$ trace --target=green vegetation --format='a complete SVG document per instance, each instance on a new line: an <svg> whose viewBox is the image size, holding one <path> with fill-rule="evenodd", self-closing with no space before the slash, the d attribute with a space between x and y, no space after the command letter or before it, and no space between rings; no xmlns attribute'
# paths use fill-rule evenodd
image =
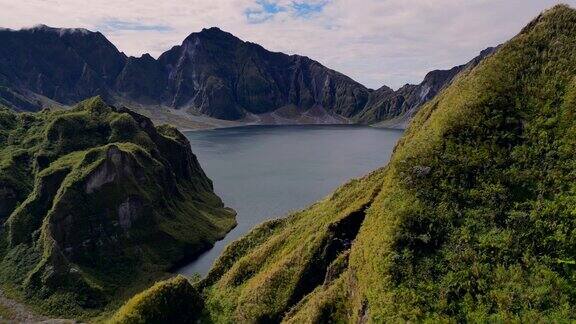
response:
<svg viewBox="0 0 576 324"><path fill-rule="evenodd" d="M117 308L128 297L166 276L170 268L206 249L235 225L234 215L213 192L212 183L204 174L183 135L171 126L154 127L148 119L125 109L118 109L108 106L98 97L83 102L71 110L42 111L36 114L17 114L0 108L0 221L5 224L0 236L0 285L12 297L26 301L42 313L60 317L90 318Z"/></svg>
<svg viewBox="0 0 576 324"><path fill-rule="evenodd" d="M460 76L436 98L422 108L397 146L389 165L361 179L352 181L324 200L285 219L263 224L227 248L206 279L197 285L204 299L203 321L220 323L281 321L298 323L341 322L564 322L576 319L576 159L576 11L566 6L557 6L538 17L493 55Z"/></svg>
<svg viewBox="0 0 576 324"><path fill-rule="evenodd" d="M0 322L5 321L11 321L16 319L16 315L12 310L8 308L3 305L0 305Z"/></svg>
<svg viewBox="0 0 576 324"><path fill-rule="evenodd" d="M168 280L158 283L149 289L135 296L124 306L120 309L110 322L115 323L135 324L138 323L189 323L194 321L197 317L202 308L202 301L196 289L188 283L186 278L179 276Z"/></svg>

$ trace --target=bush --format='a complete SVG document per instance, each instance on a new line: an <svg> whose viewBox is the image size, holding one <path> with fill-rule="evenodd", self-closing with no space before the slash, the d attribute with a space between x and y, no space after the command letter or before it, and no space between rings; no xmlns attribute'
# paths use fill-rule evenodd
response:
<svg viewBox="0 0 576 324"><path fill-rule="evenodd" d="M202 310L202 300L196 289L182 276L177 276L175 278L157 283L154 286L143 292L138 294L128 301L114 316L110 322L113 323L132 324L143 323L193 323L199 316Z"/></svg>

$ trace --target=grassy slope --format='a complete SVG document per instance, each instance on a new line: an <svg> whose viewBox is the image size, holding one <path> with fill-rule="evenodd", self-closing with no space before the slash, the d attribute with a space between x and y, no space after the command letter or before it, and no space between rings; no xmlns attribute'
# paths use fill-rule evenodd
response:
<svg viewBox="0 0 576 324"><path fill-rule="evenodd" d="M186 323L192 322L195 317L202 309L202 302L198 291L188 283L187 279L181 276L164 281L158 283L149 289L135 296L124 306L118 311L117 315L110 320L111 323ZM175 308L181 310L177 312L172 311Z"/></svg>
<svg viewBox="0 0 576 324"><path fill-rule="evenodd" d="M460 319L528 320L576 317L574 269L562 261L575 259L573 235L576 229L574 219L574 162L572 155L576 152L574 132L576 57L576 12L568 7L558 6L537 18L516 37L468 75L463 77L419 113L401 142L389 166L382 192L372 205L351 257L351 268L358 283L355 313L360 311L363 303L369 317L376 320L405 319ZM430 168L427 174L420 171Z"/></svg>
<svg viewBox="0 0 576 324"><path fill-rule="evenodd" d="M202 250L224 235L235 224L233 212L224 208L221 201L213 192L210 180L205 176L182 134L168 126L154 127L148 120L130 112L113 109L98 99L90 99L67 111L46 111L35 114L16 114L0 109L0 187L16 193L16 201L7 219L0 249L0 282L13 297L25 299L45 313L58 316L91 317L109 308L114 308L127 297L165 275L166 270L182 259ZM132 211L130 225L121 225L120 206L134 200L139 201L127 209Z"/></svg>
<svg viewBox="0 0 576 324"><path fill-rule="evenodd" d="M216 322L254 322L270 320L299 323L303 322L486 321L550 321L576 318L576 216L576 161L573 157L576 150L576 11L565 6L557 6L541 15L478 67L459 77L448 89L422 108L397 146L389 165L360 180L353 180L326 199L285 219L263 224L227 248L206 279L198 285L204 294L205 306L201 320ZM350 249L345 244L339 249L329 242L346 242L342 229L338 224L351 218L363 223Z"/></svg>

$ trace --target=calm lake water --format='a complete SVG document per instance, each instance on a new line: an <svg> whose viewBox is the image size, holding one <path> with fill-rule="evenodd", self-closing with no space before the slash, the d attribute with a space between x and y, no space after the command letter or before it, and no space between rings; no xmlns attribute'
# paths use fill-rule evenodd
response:
<svg viewBox="0 0 576 324"><path fill-rule="evenodd" d="M227 244L245 234L256 225L267 220L284 216L291 211L300 210L326 196L340 185L355 177L359 177L387 163L394 147L402 132L397 130L345 125L331 126L253 126L189 132L185 133L191 143L192 148L206 174L213 180L216 193L221 197L226 205L236 210L238 226L212 248L190 264L180 269L178 273L189 275L196 273L204 276Z"/></svg>

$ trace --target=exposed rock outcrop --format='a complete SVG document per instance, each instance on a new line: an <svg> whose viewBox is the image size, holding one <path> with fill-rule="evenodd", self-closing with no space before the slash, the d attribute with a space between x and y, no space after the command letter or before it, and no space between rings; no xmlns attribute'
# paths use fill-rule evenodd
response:
<svg viewBox="0 0 576 324"><path fill-rule="evenodd" d="M17 202L17 198L16 193L13 188L6 186L0 186L0 223L2 223L15 207Z"/></svg>
<svg viewBox="0 0 576 324"><path fill-rule="evenodd" d="M91 194L100 189L105 185L114 182L118 184L129 179L133 178L140 182L140 181L144 181L144 171L136 167L137 162L127 153L122 151L115 145L108 147L104 161L91 173L87 176L85 190L86 194Z"/></svg>
<svg viewBox="0 0 576 324"><path fill-rule="evenodd" d="M137 196L129 196L124 202L119 205L118 210L118 219L120 227L125 231L127 231L132 228L133 223L135 223L142 215L144 211L143 209L144 205L141 197Z"/></svg>
<svg viewBox="0 0 576 324"><path fill-rule="evenodd" d="M49 312L57 316L82 316L93 310L100 311L119 298L123 298L122 290L141 284L144 279L162 276L174 265L208 248L235 225L234 213L214 194L211 181L206 177L183 134L169 126L155 127L150 120L126 109L110 107L98 97L83 102L71 110L0 116L15 120L15 125L8 131L13 138L8 144L0 147L0 155L9 162L0 171L3 186L0 195L11 199L2 200L0 211L9 216L4 231L0 232L0 284L24 292L44 308L50 302ZM23 196L10 188L22 188ZM34 184L29 189L21 181Z"/></svg>
<svg viewBox="0 0 576 324"><path fill-rule="evenodd" d="M60 104L68 105L84 98L98 94L115 103L150 109L160 114L167 107L193 115L202 115L220 119L256 123L342 123L355 122L367 124L400 117L407 120L424 103L432 98L460 72L475 65L493 50L488 49L470 63L450 69L430 72L420 85L407 85L396 91L385 86L376 90L369 89L342 74L332 70L307 57L271 52L256 44L243 41L232 35L217 28L210 28L189 35L179 46L175 46L155 59L147 54L140 57L127 57L116 49L102 34L80 29L62 29L39 26L17 31L0 29L0 41L4 45L0 52L0 102L19 110L38 110L45 106Z"/></svg>

